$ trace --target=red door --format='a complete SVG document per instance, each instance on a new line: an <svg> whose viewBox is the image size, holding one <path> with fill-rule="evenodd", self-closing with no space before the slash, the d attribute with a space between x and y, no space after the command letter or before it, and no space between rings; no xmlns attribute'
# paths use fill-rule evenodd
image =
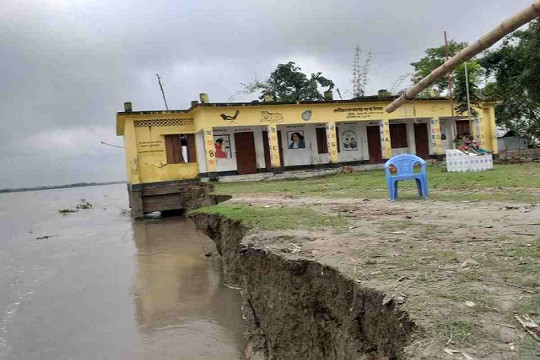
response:
<svg viewBox="0 0 540 360"><path fill-rule="evenodd" d="M368 148L370 161L369 162L374 164L377 163L382 163L382 156L380 134L379 126L368 126L367 128Z"/></svg>
<svg viewBox="0 0 540 360"><path fill-rule="evenodd" d="M269 147L268 138L268 132L263 130L262 134L264 151L266 169L269 171L271 170L271 163ZM281 168L284 168L283 155L282 141L281 136L281 131L278 130L278 135L279 152Z"/></svg>
<svg viewBox="0 0 540 360"><path fill-rule="evenodd" d="M430 159L429 148L429 138L428 131L426 123L419 123L414 125L415 143L416 151L416 155L424 159Z"/></svg>
<svg viewBox="0 0 540 360"><path fill-rule="evenodd" d="M240 133L235 133L235 143L237 167L238 174L251 174L257 172L256 159L255 147L254 142L254 136L252 132L244 132Z"/></svg>

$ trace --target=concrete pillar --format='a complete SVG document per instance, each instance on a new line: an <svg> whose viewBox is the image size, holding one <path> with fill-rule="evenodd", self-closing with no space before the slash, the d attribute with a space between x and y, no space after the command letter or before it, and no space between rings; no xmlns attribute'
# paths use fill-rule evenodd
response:
<svg viewBox="0 0 540 360"><path fill-rule="evenodd" d="M125 155L127 172L128 184L140 184L139 164L136 135L133 120L129 119L125 120L124 141Z"/></svg>
<svg viewBox="0 0 540 360"><path fill-rule="evenodd" d="M391 141L390 134L389 125L389 121L388 119L384 119L379 122L380 131L381 145L381 153L384 160L391 159L392 155Z"/></svg>
<svg viewBox="0 0 540 360"><path fill-rule="evenodd" d="M474 138L479 146L488 150L493 151L493 142L492 137L490 131L490 126L489 119L482 117L478 117L475 119L473 132L474 134ZM496 131L495 129L495 135ZM495 138L496 139L496 134Z"/></svg>
<svg viewBox="0 0 540 360"><path fill-rule="evenodd" d="M282 167L279 151L279 144L277 128L275 124L271 124L267 126L268 137L268 141L269 151L271 163L271 167L274 172L281 172L281 165Z"/></svg>
<svg viewBox="0 0 540 360"><path fill-rule="evenodd" d="M434 153L434 155L443 155L443 150L441 138L440 126L440 122L438 117L435 117L431 119L430 124L430 132L431 136L430 136L432 148Z"/></svg>
<svg viewBox="0 0 540 360"><path fill-rule="evenodd" d="M143 203L142 198L142 190L141 185L136 186L128 185L129 202L131 210L131 214L133 219L142 219L144 215Z"/></svg>
<svg viewBox="0 0 540 360"><path fill-rule="evenodd" d="M483 119L486 121L485 125L489 125L489 130L490 128L489 135L487 133L486 136L490 136L486 140L486 144L484 144L488 150L492 151L494 154L498 154L499 151L498 146L497 131L495 115L495 109L492 105L489 110L485 112L488 116ZM491 142L488 141L491 140Z"/></svg>
<svg viewBox="0 0 540 360"><path fill-rule="evenodd" d="M217 162L216 164L215 148L212 129L208 128L203 130L204 143L205 151L205 157L207 172L211 181L217 179L216 172L216 168Z"/></svg>
<svg viewBox="0 0 540 360"><path fill-rule="evenodd" d="M335 164L339 163L338 150L337 138L336 133L336 126L335 122L327 122L326 124L327 144L329 155L329 162Z"/></svg>

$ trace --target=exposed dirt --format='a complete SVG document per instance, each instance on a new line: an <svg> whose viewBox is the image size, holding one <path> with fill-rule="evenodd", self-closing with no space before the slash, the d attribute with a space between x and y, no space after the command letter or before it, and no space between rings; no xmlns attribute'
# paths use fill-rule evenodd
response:
<svg viewBox="0 0 540 360"><path fill-rule="evenodd" d="M265 231L245 228L238 222L208 215L195 215L197 226L215 240L223 257L229 281L241 287L245 302L244 312L249 326L249 350L271 359L464 359L531 359L540 357L540 347L515 319L513 315L528 314L538 321L539 309L540 278L537 271L540 260L540 206L519 204L421 201L400 201L392 203L385 200L312 198L285 196L238 196L228 202L276 207L299 206L346 218L348 222L346 229Z"/></svg>
<svg viewBox="0 0 540 360"><path fill-rule="evenodd" d="M396 308L395 302L383 303L384 294L373 289L359 286L355 280L332 267L288 253L276 253L251 241L255 239L265 242L270 238L260 238L255 234L246 235L247 231L239 222L214 215L199 214L193 217L197 226L215 240L218 250L223 257L228 283L241 287L244 300L243 313L247 323L248 340L245 354L248 359L388 359L404 359L403 347L408 343L414 328L406 313Z"/></svg>

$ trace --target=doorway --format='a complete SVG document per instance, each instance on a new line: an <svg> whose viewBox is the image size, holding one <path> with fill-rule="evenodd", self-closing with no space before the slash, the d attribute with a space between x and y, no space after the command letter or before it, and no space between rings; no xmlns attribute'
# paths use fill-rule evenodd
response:
<svg viewBox="0 0 540 360"><path fill-rule="evenodd" d="M269 149L268 132L263 130L262 134L265 162L265 166L268 171L271 171L272 167L271 166L270 152ZM279 153L281 168L282 169L284 168L283 153L282 141L281 132L279 129L277 132L278 141Z"/></svg>
<svg viewBox="0 0 540 360"><path fill-rule="evenodd" d="M471 129L470 125L469 120L460 120L456 121L456 130L457 134L463 135L467 134L471 135Z"/></svg>
<svg viewBox="0 0 540 360"><path fill-rule="evenodd" d="M256 157L255 149L254 138L253 132L243 132L234 134L235 142L235 151L237 166L237 170L238 174L252 174L257 172Z"/></svg>
<svg viewBox="0 0 540 360"><path fill-rule="evenodd" d="M425 123L415 123L414 126L415 145L416 151L416 155L424 159L430 159L429 146L429 140L427 124Z"/></svg>
<svg viewBox="0 0 540 360"><path fill-rule="evenodd" d="M367 129L368 151L369 153L369 162L373 164L380 163L383 161L382 156L381 143L379 126L368 126Z"/></svg>

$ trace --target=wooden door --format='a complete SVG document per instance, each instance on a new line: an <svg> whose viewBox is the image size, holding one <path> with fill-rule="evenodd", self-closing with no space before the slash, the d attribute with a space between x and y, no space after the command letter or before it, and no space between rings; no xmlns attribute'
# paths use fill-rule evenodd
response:
<svg viewBox="0 0 540 360"><path fill-rule="evenodd" d="M368 126L367 129L368 146L369 156L370 160L368 161L373 164L382 162L382 153L381 146L380 133L379 126Z"/></svg>
<svg viewBox="0 0 540 360"><path fill-rule="evenodd" d="M469 120L459 120L461 121L456 121L456 128L457 134L463 135L468 134L470 135L471 134L470 123L469 125Z"/></svg>
<svg viewBox="0 0 540 360"><path fill-rule="evenodd" d="M316 132L317 148L318 154L327 154L328 152L328 144L327 137L326 128L320 127L322 128L316 128Z"/></svg>
<svg viewBox="0 0 540 360"><path fill-rule="evenodd" d="M237 164L237 168L238 174L251 174L257 172L255 146L253 132L243 132L234 134L235 140L235 150Z"/></svg>
<svg viewBox="0 0 540 360"><path fill-rule="evenodd" d="M429 159L430 156L429 151L429 137L427 125L426 123L419 123L414 125L415 143L416 151L416 155L424 159Z"/></svg>
<svg viewBox="0 0 540 360"><path fill-rule="evenodd" d="M263 145L264 149L265 165L266 168L269 172L271 169L271 163L268 138L268 134L267 130L262 132ZM281 168L284 168L283 157L283 152L281 135L281 131L277 131L278 135L279 152Z"/></svg>

